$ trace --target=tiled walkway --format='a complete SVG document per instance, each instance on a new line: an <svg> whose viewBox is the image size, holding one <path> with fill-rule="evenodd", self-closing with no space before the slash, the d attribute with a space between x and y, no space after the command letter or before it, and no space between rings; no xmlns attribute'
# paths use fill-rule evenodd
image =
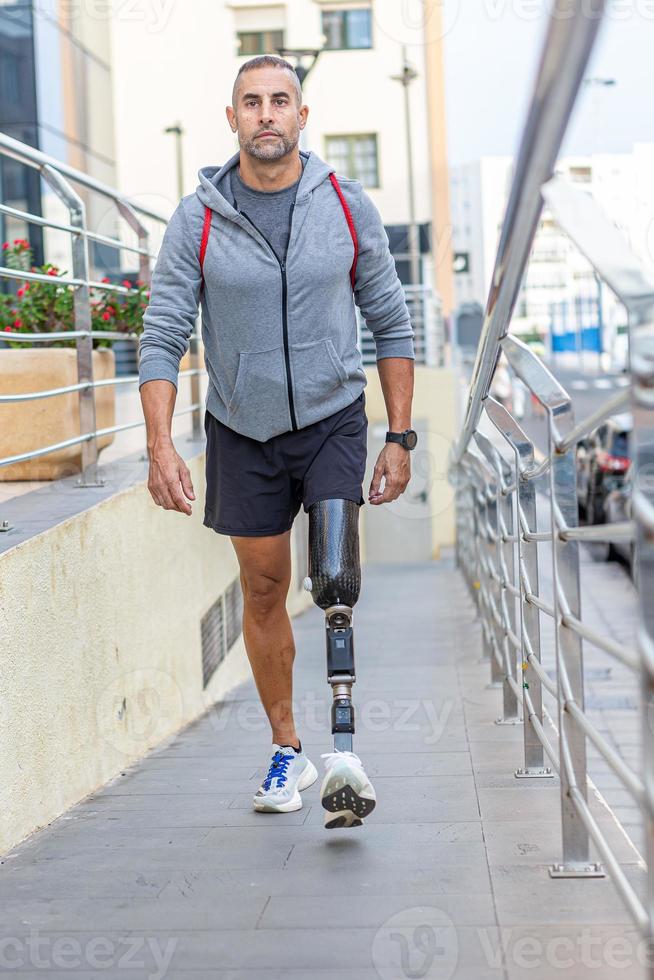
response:
<svg viewBox="0 0 654 980"><path fill-rule="evenodd" d="M516 781L512 771L521 764L521 728L497 726L498 690L487 690L488 664L479 662L479 629L470 600L451 559L430 565L365 567L363 592L355 613L357 734L354 743L376 785L379 804L363 829L325 832L316 782L304 795L304 809L288 815L254 814L250 802L265 763L270 740L252 682L236 690L230 699L6 857L0 869L0 972L17 977L76 977L290 980L403 980L410 977L468 980L569 977L576 980L645 977L635 932L609 880L552 881L546 866L560 858L558 785L552 780ZM293 622L297 641L296 702L301 736L309 756L320 766L320 753L331 749L322 613L314 607ZM594 800L594 812L633 880L643 887L636 856L606 807Z"/></svg>

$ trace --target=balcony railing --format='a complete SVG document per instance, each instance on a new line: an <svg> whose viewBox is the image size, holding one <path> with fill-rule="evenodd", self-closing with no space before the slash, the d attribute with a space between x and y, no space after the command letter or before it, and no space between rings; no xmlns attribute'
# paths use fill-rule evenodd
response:
<svg viewBox="0 0 654 980"><path fill-rule="evenodd" d="M0 405L46 398L54 398L77 391L79 399L80 434L70 439L0 459L0 467L22 462L76 445L81 445L82 457L80 487L101 483L98 472L98 440L107 435L145 426L142 414L137 420L101 429L96 428L96 390L105 386L138 385L138 375L94 381L92 353L94 339L129 341L138 345L139 335L92 330L91 289L123 295L129 291L125 286L92 280L88 243L97 243L138 256L140 281L150 284L152 263L156 258L151 249L149 232L145 220L165 228L166 219L159 214L128 200L116 190L26 144L0 133L0 155L36 170L68 210L69 223L48 220L42 216L0 204L0 212L27 223L62 232L70 236L72 257L72 275L57 277L56 282L74 288L74 330L46 333L7 331L2 334L3 339L31 345L59 340L75 341L77 353L77 384L53 389L0 396ZM85 202L76 187L110 201L119 215L135 233L138 245L129 245L117 238L98 234L88 228ZM180 378L190 378L192 405L175 410L174 417L192 413L193 438L200 438L203 428L199 378L206 373L200 366L199 350L200 338L197 324L190 341L191 369L180 372ZM0 266L0 278L53 283L51 276Z"/></svg>
<svg viewBox="0 0 654 980"><path fill-rule="evenodd" d="M552 174L605 10L602 0L555 0L504 222L462 429L451 456L450 475L457 488L457 558L477 606L492 680L502 691L502 721L524 724L524 757L514 775L524 778L546 777L556 771L560 778L562 853L549 869L553 877L592 877L609 872L631 915L647 939L652 939L654 734L654 307L654 286L620 234L584 189ZM627 308L630 334L630 383L580 422L575 421L571 397L533 351L508 333L544 203L560 227ZM580 527L577 496L576 445L611 415L630 406L633 416L633 521ZM580 542L634 541L639 600L638 649L627 649L583 619L584 588L580 573ZM643 767L640 773L627 766L584 711L583 643L637 672L642 690ZM642 809L648 839L649 895L645 904L635 892L587 803L587 746L589 741ZM547 454L538 460L534 443L509 411L489 394L501 352L547 416ZM554 679L542 666L540 652L543 617L554 624L556 670ZM539 549L551 549L552 590L546 598L539 589ZM555 698L556 716L552 727L543 721L543 694ZM591 861L591 841L602 863Z"/></svg>

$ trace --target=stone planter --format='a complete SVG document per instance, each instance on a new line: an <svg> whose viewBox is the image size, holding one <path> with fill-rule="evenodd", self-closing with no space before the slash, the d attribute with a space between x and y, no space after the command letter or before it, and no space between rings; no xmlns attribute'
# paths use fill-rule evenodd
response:
<svg viewBox="0 0 654 980"><path fill-rule="evenodd" d="M79 411L79 394L75 392L65 395L0 405L0 459L66 440L80 434ZM77 351L73 348L29 348L25 349L0 349L0 394L17 394L52 389L77 383ZM53 480L81 472L82 446L78 444L40 457L0 468L0 481ZM107 386L96 390L96 429L115 425L115 386ZM115 360L113 351L108 348L97 348L92 352L94 380L104 380L115 376ZM114 441L114 433L98 440L98 450L104 449Z"/></svg>

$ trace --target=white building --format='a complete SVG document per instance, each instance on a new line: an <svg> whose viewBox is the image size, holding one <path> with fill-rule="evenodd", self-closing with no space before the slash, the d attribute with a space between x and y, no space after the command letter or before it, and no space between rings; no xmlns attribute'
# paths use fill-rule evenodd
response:
<svg viewBox="0 0 654 980"><path fill-rule="evenodd" d="M136 16L131 5L114 4L112 35L118 176L119 186L130 196L170 215L178 198L174 138L163 131L177 122L183 126L184 194L194 191L200 166L224 163L239 147L228 125L224 108L231 103L232 84L242 62L260 53L277 53L277 48L323 49L304 84L304 99L310 110L302 145L317 152L342 174L360 179L382 215L402 280L410 281L406 241L409 212L406 130L403 86L390 76L401 74L404 44L408 62L418 74L409 87L417 223L421 226L422 281L439 289L447 313L453 296L449 253L449 212L438 0L425 0L423 23L408 22L397 0L364 0L195 0L191 3L153 5L149 15ZM429 243L438 237L440 250Z"/></svg>
<svg viewBox="0 0 654 980"><path fill-rule="evenodd" d="M572 350L595 343L593 332L599 325L598 309L601 313L604 349L611 349L616 333L625 322L624 311L606 287L599 287L591 267L556 225L546 208L542 216L513 324L514 331L533 336L537 334L549 341L553 330L555 348ZM504 157L483 158L475 163L453 168L451 177L456 307L464 303L476 302L484 306L487 300L500 231L513 173L512 159ZM631 154L609 154L563 158L556 167L557 173L592 194L602 209L623 233L637 256L654 274L654 144L636 144Z"/></svg>

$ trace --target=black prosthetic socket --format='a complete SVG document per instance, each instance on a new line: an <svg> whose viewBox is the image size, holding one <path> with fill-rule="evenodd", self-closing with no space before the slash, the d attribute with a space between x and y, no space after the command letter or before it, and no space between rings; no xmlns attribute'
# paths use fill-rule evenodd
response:
<svg viewBox="0 0 654 980"><path fill-rule="evenodd" d="M361 585L358 526L359 506L354 500L331 499L317 502L309 508L310 519L309 540L309 576L311 580L313 601L324 610L336 603L353 607L358 599Z"/></svg>
<svg viewBox="0 0 654 980"><path fill-rule="evenodd" d="M318 502L310 507L309 558L311 592L315 603L325 611L328 681L333 689L333 701L331 715L335 749L339 751L351 751L354 731L354 707L351 700L351 688L355 680L354 647L352 622L353 608L359 596L361 580L359 554L358 521L359 505L353 500L332 499Z"/></svg>

